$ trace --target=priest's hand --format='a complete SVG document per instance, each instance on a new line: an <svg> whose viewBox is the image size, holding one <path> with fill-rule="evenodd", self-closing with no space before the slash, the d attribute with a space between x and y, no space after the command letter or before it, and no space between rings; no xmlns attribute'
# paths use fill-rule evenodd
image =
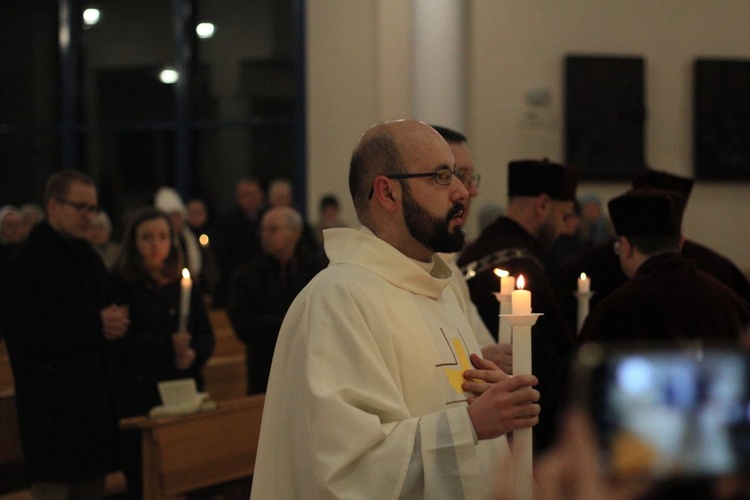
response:
<svg viewBox="0 0 750 500"><path fill-rule="evenodd" d="M464 387L474 387L478 390L480 384L483 388L481 394L469 400L468 412L478 438L483 439L492 439L516 429L531 427L538 423L538 416L541 410L537 402L540 396L538 391L532 387L539 382L534 375L523 375L498 377L498 372L503 373L498 369L492 378L499 377L497 381L472 382L468 381L464 383ZM485 370L467 370L466 375L481 375Z"/></svg>
<svg viewBox="0 0 750 500"><path fill-rule="evenodd" d="M512 365L513 361L512 352L512 344L494 344L482 348L482 357L491 361L504 372L510 376L512 373Z"/></svg>
<svg viewBox="0 0 750 500"><path fill-rule="evenodd" d="M466 370L463 375L466 380L462 386L463 390L467 392L473 392L478 396L484 392L493 384L506 379L509 376L502 370L491 360L482 358L476 354L471 354L470 358L472 364L476 369L470 370ZM471 401L476 398L470 398L470 403Z"/></svg>

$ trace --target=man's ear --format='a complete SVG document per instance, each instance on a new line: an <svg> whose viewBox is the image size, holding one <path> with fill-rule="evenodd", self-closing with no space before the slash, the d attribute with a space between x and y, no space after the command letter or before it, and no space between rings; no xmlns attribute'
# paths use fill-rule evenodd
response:
<svg viewBox="0 0 750 500"><path fill-rule="evenodd" d="M377 176L373 183L373 199L375 200L389 212L394 212L400 207L400 193L394 188L397 183L393 183L385 176Z"/></svg>
<svg viewBox="0 0 750 500"><path fill-rule="evenodd" d="M551 206L551 199L547 193L543 193L535 197L534 209L535 215L536 215L543 219L545 217Z"/></svg>
<svg viewBox="0 0 750 500"><path fill-rule="evenodd" d="M635 248L629 239L625 236L621 236L620 241L620 251L623 256L627 257L631 257L635 249Z"/></svg>

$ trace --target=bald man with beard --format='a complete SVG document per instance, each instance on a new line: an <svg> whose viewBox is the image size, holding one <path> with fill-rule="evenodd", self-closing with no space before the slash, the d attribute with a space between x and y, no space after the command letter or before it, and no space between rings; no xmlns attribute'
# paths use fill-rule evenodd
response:
<svg viewBox="0 0 750 500"><path fill-rule="evenodd" d="M396 120L375 125L364 134L352 154L349 176L350 191L362 228L331 228L324 232L325 249L330 262L295 299L284 320L277 343L266 396L251 499L490 499L499 461L509 453L505 433L537 424L536 378L530 375L508 377L497 366L479 357L480 350L452 279L452 270L437 252L456 252L464 246L463 219L467 190L457 177L456 162L447 143L430 126L415 120Z"/></svg>

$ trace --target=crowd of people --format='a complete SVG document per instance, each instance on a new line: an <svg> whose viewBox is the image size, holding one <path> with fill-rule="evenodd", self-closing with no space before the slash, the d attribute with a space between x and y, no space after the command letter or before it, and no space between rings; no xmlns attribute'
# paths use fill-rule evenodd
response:
<svg viewBox="0 0 750 500"><path fill-rule="evenodd" d="M15 402L28 477L34 498L101 498L106 473L119 469L126 473L128 498L141 498L142 486L141 438L137 431L118 431L118 418L147 414L162 403L156 386L161 381L193 378L199 391L204 389L202 371L216 344L208 314L223 271L231 302L231 315L239 338L248 344L249 393L263 392L279 324L296 293L327 263L316 246L302 241L303 219L288 197L267 208L259 181L245 178L238 183L237 210L218 215L215 225L226 232L214 232L203 201L193 199L186 205L175 189L165 186L155 192L151 203L147 202L126 215L122 239L114 240L111 218L100 209L96 185L90 177L76 170L64 170L49 177L45 191L43 216L8 205L0 208L0 281L3 285L0 331L6 344L14 376ZM181 323L183 269L192 277L187 320ZM249 190L253 210L241 209ZM236 256L236 262L218 260L227 255Z"/></svg>
<svg viewBox="0 0 750 500"><path fill-rule="evenodd" d="M267 195L258 179L244 178L237 183L232 209L212 217L202 199L183 200L173 188L162 187L151 203L130 214L121 242L112 242L112 223L99 209L95 182L77 171L63 171L49 178L45 196L46 218L25 232L21 210L10 206L0 209L2 300L1 322L15 376L19 424L35 498L100 496L105 472L117 466L125 471L131 497L138 498L142 486L139 436L117 432L116 418L142 414L159 404L158 381L192 377L202 389L202 368L215 348L208 308L225 308L237 337L246 345L248 394L266 393L252 492L252 499L333 498L513 498L507 487L514 430L533 429L537 498L669 498L651 483L629 489L613 483L598 468L598 441L592 420L571 403L580 389L570 382L576 353L589 341L626 344L647 350L657 342L675 348L686 342L718 343L740 351L748 342L750 283L731 261L683 235L682 220L693 180L646 168L626 191L604 204L594 193L579 194L577 168L547 159L516 159L507 165L507 197L471 242L463 229L481 185L464 133L412 119L378 123L365 131L351 153L348 184L360 227L350 227L340 219L338 199L322 196L318 221L311 225L293 205L292 183L282 179L269 183ZM513 345L499 341L498 267L525 281L533 312L542 314L532 328L532 373L513 373ZM581 272L594 282L588 318L579 323L575 292ZM180 325L182 268L194 278L189 320ZM743 484L736 485L727 495L742 495Z"/></svg>

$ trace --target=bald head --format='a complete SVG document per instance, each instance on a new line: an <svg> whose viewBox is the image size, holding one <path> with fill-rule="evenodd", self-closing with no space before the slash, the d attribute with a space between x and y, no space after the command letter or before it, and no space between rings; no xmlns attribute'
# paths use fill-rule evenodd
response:
<svg viewBox="0 0 750 500"><path fill-rule="evenodd" d="M364 222L369 206L369 195L377 176L407 173L407 165L417 165L427 162L439 151L449 150L447 143L432 127L418 120L394 120L375 124L363 134L353 152L350 164L349 181L350 192L360 221Z"/></svg>
<svg viewBox="0 0 750 500"><path fill-rule="evenodd" d="M465 238L461 228L465 215L464 204L469 194L456 175L456 161L448 143L430 125L414 120L398 120L380 123L370 128L361 138L352 155L349 179L351 192L359 220L376 235L412 259L429 262L435 252L453 252L461 249Z"/></svg>
<svg viewBox="0 0 750 500"><path fill-rule="evenodd" d="M302 218L298 211L288 206L272 207L264 213L261 222L261 244L263 251L267 254L272 256L281 262L291 259L295 252L296 246L301 238L303 223Z"/></svg>

